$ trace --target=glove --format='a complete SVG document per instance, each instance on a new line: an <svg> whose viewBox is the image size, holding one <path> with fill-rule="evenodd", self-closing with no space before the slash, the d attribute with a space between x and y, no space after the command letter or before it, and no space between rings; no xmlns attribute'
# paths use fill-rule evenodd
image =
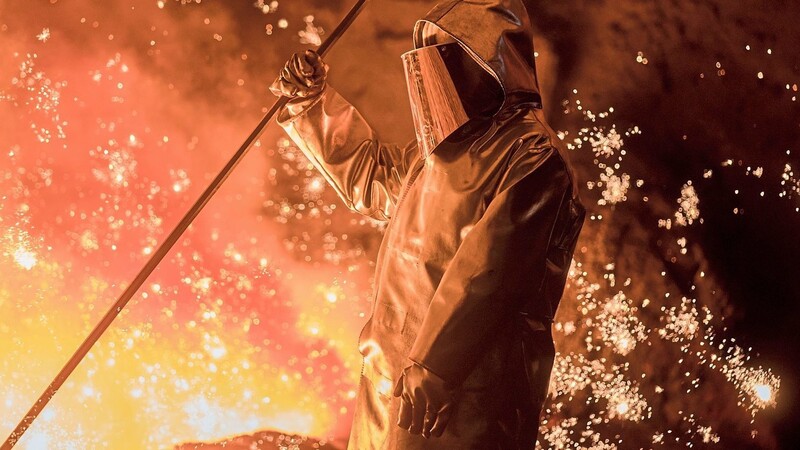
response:
<svg viewBox="0 0 800 450"><path fill-rule="evenodd" d="M278 77L269 88L272 93L277 96L285 96L291 99L311 97L320 93L324 88L327 75L328 67L322 60L320 55L310 49L301 54L297 52L289 59Z"/></svg>
<svg viewBox="0 0 800 450"><path fill-rule="evenodd" d="M450 418L455 402L455 390L444 380L432 372L417 364L414 364L404 369L395 387L394 397L402 397L397 425L413 434L421 434L426 438L431 436L438 437L442 435Z"/></svg>

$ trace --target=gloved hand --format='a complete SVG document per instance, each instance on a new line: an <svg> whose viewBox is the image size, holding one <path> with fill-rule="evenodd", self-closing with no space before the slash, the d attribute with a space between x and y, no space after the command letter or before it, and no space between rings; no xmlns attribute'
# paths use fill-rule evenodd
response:
<svg viewBox="0 0 800 450"><path fill-rule="evenodd" d="M321 56L312 50L307 50L303 53L296 53L289 59L278 77L269 88L272 93L277 96L285 96L292 99L299 98L305 98L313 96L321 92L324 87L328 69L328 66L322 61Z"/></svg>
<svg viewBox="0 0 800 450"><path fill-rule="evenodd" d="M402 374L395 387L394 396L401 397L401 403L397 425L413 434L421 434L426 438L431 436L438 437L442 435L449 420L456 400L455 390L444 380L432 372L417 364L413 364L403 370Z"/></svg>

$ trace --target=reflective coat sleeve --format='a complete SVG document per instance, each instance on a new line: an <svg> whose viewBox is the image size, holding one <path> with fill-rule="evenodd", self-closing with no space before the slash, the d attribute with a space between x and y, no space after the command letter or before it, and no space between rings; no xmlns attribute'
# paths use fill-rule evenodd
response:
<svg viewBox="0 0 800 450"><path fill-rule="evenodd" d="M427 368L449 382L460 385L474 368L482 356L482 351L500 326L511 326L513 315L529 302L545 301L543 287L547 269L547 252L558 223L572 192L571 183L564 161L555 149L547 147L532 151L503 181L481 217L465 237L447 268L430 304L409 355L410 360Z"/></svg>
<svg viewBox="0 0 800 450"><path fill-rule="evenodd" d="M312 98L293 100L280 111L277 121L350 209L378 220L388 220L391 216L401 189L402 182L414 155L418 153L415 142L405 147L381 143L374 132L357 110L337 93L330 85L326 85L322 93Z"/></svg>

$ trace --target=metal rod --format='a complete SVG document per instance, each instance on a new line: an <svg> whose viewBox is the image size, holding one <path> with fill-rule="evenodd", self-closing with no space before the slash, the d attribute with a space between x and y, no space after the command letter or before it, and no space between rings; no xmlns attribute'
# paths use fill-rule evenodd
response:
<svg viewBox="0 0 800 450"><path fill-rule="evenodd" d="M0 450L11 450L63 384L72 373L150 275L163 259L243 158L266 126L277 112L287 104L289 98L281 97L273 105L228 162L192 206L151 257L138 274L74 353L25 415L3 444ZM367 0L358 0L345 17L316 51L323 57L339 39L354 21L365 5Z"/></svg>

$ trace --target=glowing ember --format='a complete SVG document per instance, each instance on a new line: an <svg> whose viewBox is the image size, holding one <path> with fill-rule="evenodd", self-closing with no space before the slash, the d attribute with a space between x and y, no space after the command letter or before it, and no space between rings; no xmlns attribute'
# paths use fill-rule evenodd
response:
<svg viewBox="0 0 800 450"><path fill-rule="evenodd" d="M20 247L14 252L14 258L17 263L22 267L28 270L32 269L36 265L37 261L36 255L32 252L24 248Z"/></svg>
<svg viewBox="0 0 800 450"><path fill-rule="evenodd" d="M769 385L760 384L756 384L753 388L758 399L762 402L767 403L771 402L772 398L772 390Z"/></svg>
<svg viewBox="0 0 800 450"><path fill-rule="evenodd" d="M50 37L50 29L48 28L43 28L41 34L37 35L37 39L42 42L46 42Z"/></svg>
<svg viewBox="0 0 800 450"><path fill-rule="evenodd" d="M684 226L690 225L700 217L699 205L700 201L694 188L691 181L690 181L685 184L681 190L681 198L677 200L678 204L680 205L678 211L675 212L675 223Z"/></svg>
<svg viewBox="0 0 800 450"><path fill-rule="evenodd" d="M306 29L298 32L301 44L308 44L314 46L319 46L322 42L322 36L324 33L323 29L314 25L314 15L309 15L304 18Z"/></svg>

